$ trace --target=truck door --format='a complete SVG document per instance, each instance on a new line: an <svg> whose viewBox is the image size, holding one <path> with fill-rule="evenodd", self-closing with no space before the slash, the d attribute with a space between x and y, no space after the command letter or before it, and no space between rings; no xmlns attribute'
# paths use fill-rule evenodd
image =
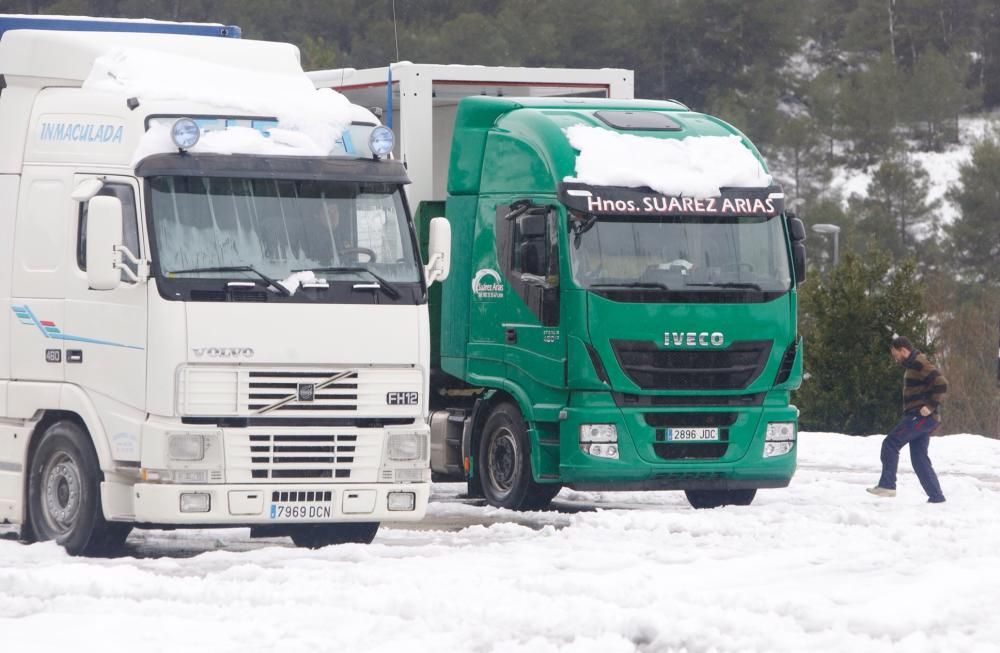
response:
<svg viewBox="0 0 1000 653"><path fill-rule="evenodd" d="M135 280L123 269L121 284L114 290L93 290L89 288L86 273L86 236L87 202L79 203L75 220L75 261L66 283L66 321L63 331L66 380L82 388L98 408L115 460L139 460L139 428L145 417L147 324L147 282ZM133 178L106 176L100 194L117 197L121 202L123 214L122 244L139 259L145 258L142 237L138 186ZM140 274L140 268L123 257L123 263L135 274ZM78 175L74 182L79 183L94 175Z"/></svg>
<svg viewBox="0 0 1000 653"><path fill-rule="evenodd" d="M502 323L506 348L505 356L508 378L524 389L535 404L559 403L565 387L566 346L560 323L560 299L558 217L555 207L547 204L537 204L525 199L512 202L509 206L501 206L497 212L497 253L505 284L513 292L506 292Z"/></svg>

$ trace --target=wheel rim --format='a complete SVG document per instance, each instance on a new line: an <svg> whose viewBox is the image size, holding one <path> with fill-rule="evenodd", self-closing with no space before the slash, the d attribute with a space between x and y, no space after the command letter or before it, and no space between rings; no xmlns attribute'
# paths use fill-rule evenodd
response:
<svg viewBox="0 0 1000 653"><path fill-rule="evenodd" d="M55 535L61 535L70 530L75 523L80 513L81 501L81 475L78 462L65 452L59 452L48 461L43 470L42 477L42 515L49 529Z"/></svg>
<svg viewBox="0 0 1000 653"><path fill-rule="evenodd" d="M488 463L487 467L491 486L502 496L510 492L516 480L518 452L516 437L508 428L501 428L495 434L490 443L488 454Z"/></svg>

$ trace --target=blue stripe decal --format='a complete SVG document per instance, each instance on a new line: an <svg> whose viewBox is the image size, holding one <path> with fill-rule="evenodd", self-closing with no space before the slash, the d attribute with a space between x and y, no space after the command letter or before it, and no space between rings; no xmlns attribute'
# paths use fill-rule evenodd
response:
<svg viewBox="0 0 1000 653"><path fill-rule="evenodd" d="M110 341L70 335L63 333L56 327L47 327L42 325L28 306L12 306L12 310L21 320L22 324L33 325L47 338L52 339L87 343L139 350L143 350L145 347L123 344Z"/></svg>

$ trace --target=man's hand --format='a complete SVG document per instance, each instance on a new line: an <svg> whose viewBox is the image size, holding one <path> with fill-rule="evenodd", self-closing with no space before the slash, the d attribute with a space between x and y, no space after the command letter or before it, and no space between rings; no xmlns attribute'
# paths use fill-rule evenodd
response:
<svg viewBox="0 0 1000 653"><path fill-rule="evenodd" d="M920 415L926 417L930 415L931 415L932 411L929 407L925 405L920 408Z"/></svg>

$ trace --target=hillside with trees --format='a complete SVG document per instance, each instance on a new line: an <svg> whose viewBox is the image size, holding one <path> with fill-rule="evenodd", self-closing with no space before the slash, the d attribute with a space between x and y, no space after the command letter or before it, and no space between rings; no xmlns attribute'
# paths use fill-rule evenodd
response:
<svg viewBox="0 0 1000 653"><path fill-rule="evenodd" d="M894 411L870 407L890 400L900 373L887 363L890 331L907 331L937 356L952 384L945 428L1000 436L1000 409L996 380L997 321L1000 314L1000 140L990 127L971 140L961 126L972 115L986 121L1000 109L1000 2L987 0L634 0L625 3L596 0L335 0L165 0L0 0L0 12L129 17L230 23L242 26L244 38L290 41L300 47L305 69L381 66L393 61L551 67L621 67L635 70L637 98L676 98L694 109L715 114L737 125L757 144L805 223L838 225L841 257L834 267L828 237L809 233L814 272L801 299L808 379L798 398L804 428L855 433L885 431ZM928 196L934 179L917 155L958 149L970 152L944 197ZM856 174L869 180L865 192L846 196L831 179Z"/></svg>

